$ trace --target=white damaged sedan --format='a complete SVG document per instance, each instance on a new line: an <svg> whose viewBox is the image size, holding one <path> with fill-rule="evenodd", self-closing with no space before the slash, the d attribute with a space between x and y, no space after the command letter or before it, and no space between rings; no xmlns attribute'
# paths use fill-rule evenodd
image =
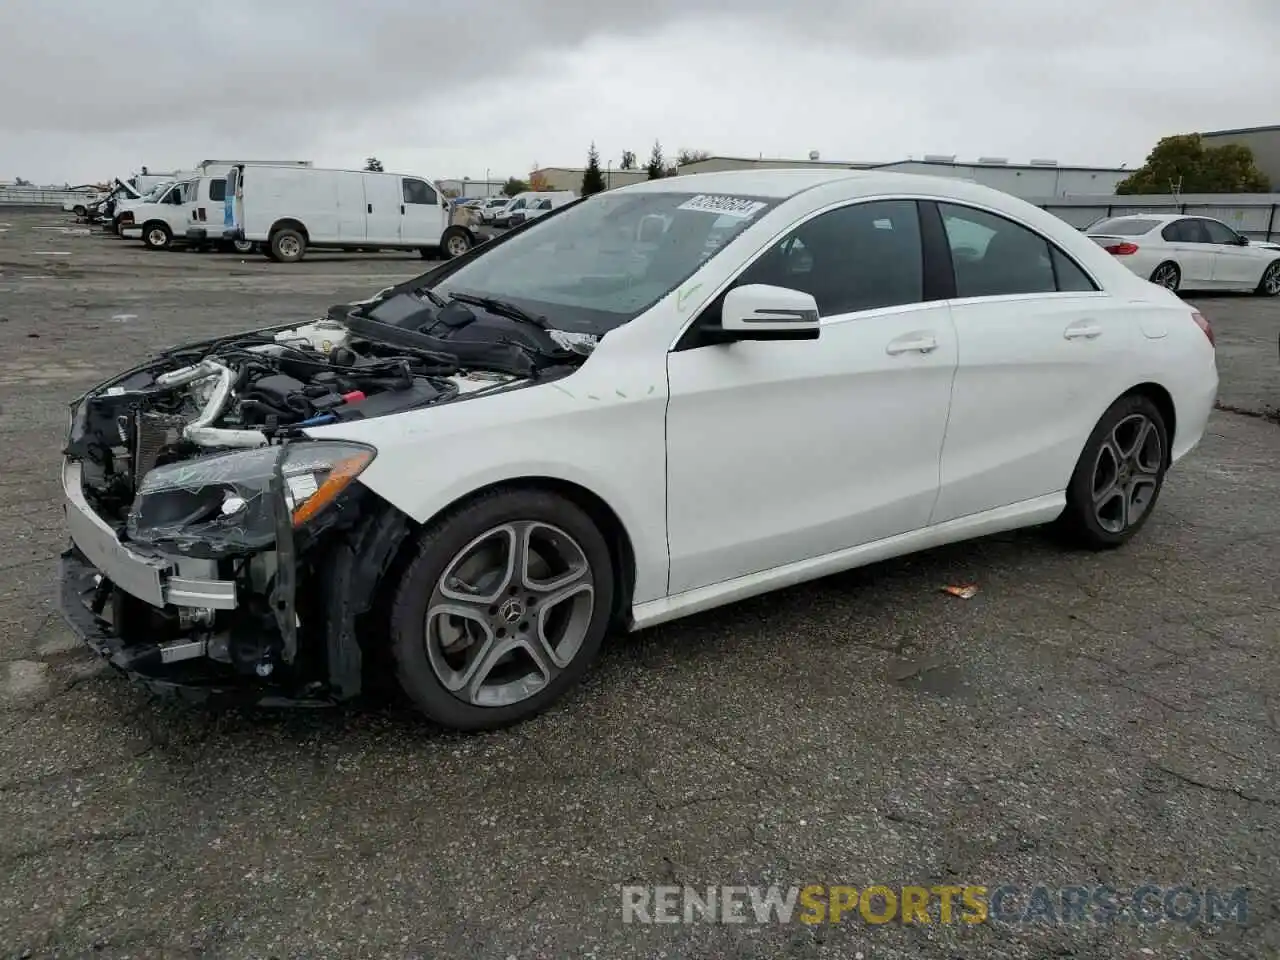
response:
<svg viewBox="0 0 1280 960"><path fill-rule="evenodd" d="M1199 443L1216 396L1213 332L1204 317L1167 290L1136 277L1087 237L1030 204L967 182L879 172L797 170L696 175L647 182L582 199L405 283L303 326L277 326L171 349L74 401L62 473L71 542L62 561L62 607L68 619L100 654L150 688L190 696L243 695L257 702L337 702L390 675L425 714L450 728L478 729L510 724L549 706L581 677L611 630L634 630L798 582L940 544L1051 522L1087 548L1118 547L1149 520L1170 467Z"/></svg>

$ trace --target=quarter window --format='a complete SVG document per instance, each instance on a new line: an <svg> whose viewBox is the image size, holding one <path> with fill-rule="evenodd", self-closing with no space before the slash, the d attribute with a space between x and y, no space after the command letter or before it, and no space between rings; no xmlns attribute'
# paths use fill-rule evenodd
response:
<svg viewBox="0 0 1280 960"><path fill-rule="evenodd" d="M1097 289L1094 283L1075 262L1065 255L1056 247L1051 247L1052 260L1058 291L1063 292L1076 292L1093 291Z"/></svg>
<svg viewBox="0 0 1280 960"><path fill-rule="evenodd" d="M412 179L403 179L402 184L404 202L408 204L431 205L437 205L437 195L434 189L422 180Z"/></svg>
<svg viewBox="0 0 1280 960"><path fill-rule="evenodd" d="M914 200L857 203L825 213L799 226L758 258L740 277L736 285L771 284L813 294L823 317L923 301L923 258L918 213Z"/></svg>

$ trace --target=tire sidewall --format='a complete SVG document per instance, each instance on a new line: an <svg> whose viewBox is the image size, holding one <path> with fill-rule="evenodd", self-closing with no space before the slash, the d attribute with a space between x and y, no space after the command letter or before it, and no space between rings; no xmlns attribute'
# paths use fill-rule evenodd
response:
<svg viewBox="0 0 1280 960"><path fill-rule="evenodd" d="M1273 292L1268 292L1266 288L1267 280L1270 275L1275 272L1280 271L1280 259L1269 264L1264 270L1258 286L1257 290L1260 295L1273 297L1280 296L1280 290Z"/></svg>
<svg viewBox="0 0 1280 960"><path fill-rule="evenodd" d="M1141 395L1130 395L1119 399L1105 412L1093 429L1076 465L1067 493L1068 505L1063 517L1074 536L1090 545L1101 547L1119 546L1134 536L1152 516L1161 495L1171 458L1168 428L1160 411L1150 399ZM1092 503L1093 472L1101 444L1119 422L1137 412L1146 416L1157 426L1162 444L1163 460L1157 479L1157 486L1150 503L1138 521L1119 533L1108 532L1097 522Z"/></svg>
<svg viewBox="0 0 1280 960"><path fill-rule="evenodd" d="M423 533L419 553L405 571L397 587L391 616L390 641L399 679L405 694L430 718L449 727L462 730L493 729L528 719L550 706L579 681L596 656L610 625L615 586L612 559L604 536L584 511L561 497L545 491L513 489L492 492L435 523ZM554 681L536 695L518 703L498 708L478 707L458 699L441 684L428 659L425 648L427 607L438 579L456 555L482 533L505 522L536 520L561 528L578 542L591 566L594 582L595 602L587 634L574 660Z"/></svg>
<svg viewBox="0 0 1280 960"><path fill-rule="evenodd" d="M290 228L286 228L277 231L271 238L270 247L272 258L280 262L290 263L300 261L305 253L305 241L300 232ZM291 236L297 239L299 246L299 252L296 256L288 257L282 255L279 248L280 239L286 236Z"/></svg>
<svg viewBox="0 0 1280 960"><path fill-rule="evenodd" d="M160 250L167 249L172 243L172 233L166 225L154 223L144 225L142 232L144 244L149 248L155 250ZM164 230L165 240L163 244L155 244L151 242L150 235L156 229Z"/></svg>
<svg viewBox="0 0 1280 960"><path fill-rule="evenodd" d="M1157 282L1153 279L1160 271L1167 267L1171 268L1174 273L1174 283L1171 287L1164 284L1157 284L1176 293L1180 287L1181 279L1181 271L1179 265L1173 261L1163 261L1152 271L1152 282Z"/></svg>

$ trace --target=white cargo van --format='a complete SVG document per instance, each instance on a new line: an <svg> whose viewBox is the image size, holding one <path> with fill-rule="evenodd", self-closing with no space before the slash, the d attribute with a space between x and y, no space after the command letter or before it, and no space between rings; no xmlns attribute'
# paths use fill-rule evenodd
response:
<svg viewBox="0 0 1280 960"><path fill-rule="evenodd" d="M510 227L544 214L555 208L562 206L578 198L573 191L528 191L516 195L507 205L496 212L493 217L493 225L499 227Z"/></svg>
<svg viewBox="0 0 1280 960"><path fill-rule="evenodd" d="M365 248L419 250L424 258L441 254L449 259L464 254L477 242L473 233L465 226L449 224L450 210L434 184L426 178L395 173L239 164L227 174L227 197L224 207L224 239L262 243L268 256L281 262L297 262L311 248L354 250Z"/></svg>
<svg viewBox="0 0 1280 960"><path fill-rule="evenodd" d="M146 201L133 206L125 213L133 219L121 223L119 231L121 236L140 238L147 247L160 250L168 249L173 245L175 237L184 238L190 205L190 199L196 181L183 181L160 189L149 195Z"/></svg>

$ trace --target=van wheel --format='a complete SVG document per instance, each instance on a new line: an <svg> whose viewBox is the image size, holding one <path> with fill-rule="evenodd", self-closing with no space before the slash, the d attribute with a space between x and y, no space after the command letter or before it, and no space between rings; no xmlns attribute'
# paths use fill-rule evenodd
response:
<svg viewBox="0 0 1280 960"><path fill-rule="evenodd" d="M299 231L291 228L283 228L278 230L271 236L269 249L271 258L279 262L296 262L301 260L305 254L306 244L304 237Z"/></svg>
<svg viewBox="0 0 1280 960"><path fill-rule="evenodd" d="M172 244L173 236L171 229L163 222L153 222L145 225L142 232L142 237L145 245L149 248L155 250L167 250Z"/></svg>
<svg viewBox="0 0 1280 960"><path fill-rule="evenodd" d="M447 229L441 237L441 250L445 259L451 259L465 255L473 247L471 233L462 227L454 226Z"/></svg>
<svg viewBox="0 0 1280 960"><path fill-rule="evenodd" d="M85 207L82 205L76 205L73 209L74 216L81 217L85 215L86 211Z"/></svg>
<svg viewBox="0 0 1280 960"><path fill-rule="evenodd" d="M247 254L253 252L255 248L255 242L246 240L236 240L232 242L232 247L235 252L242 254Z"/></svg>

